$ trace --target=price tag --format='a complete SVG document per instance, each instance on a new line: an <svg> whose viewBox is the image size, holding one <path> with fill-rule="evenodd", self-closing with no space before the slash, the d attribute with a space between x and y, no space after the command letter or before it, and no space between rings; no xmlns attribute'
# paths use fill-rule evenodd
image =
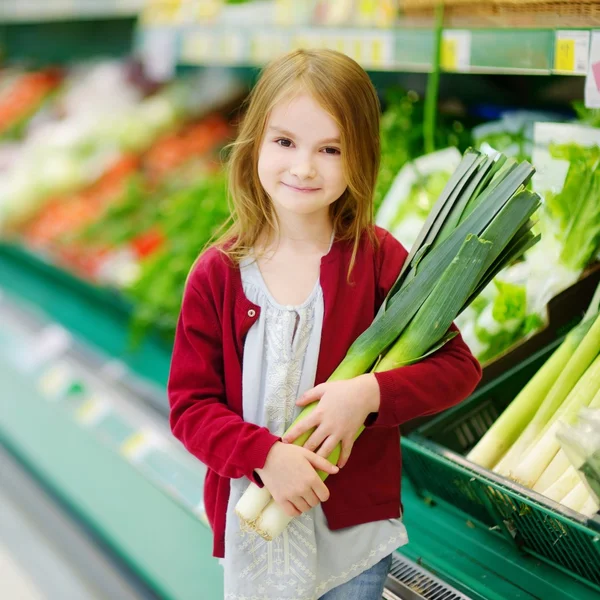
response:
<svg viewBox="0 0 600 600"><path fill-rule="evenodd" d="M54 400L58 398L61 393L67 387L73 376L72 372L66 364L56 364L47 370L41 377L38 383L38 388L46 398Z"/></svg>
<svg viewBox="0 0 600 600"><path fill-rule="evenodd" d="M104 418L104 416L110 412L110 406L105 402L103 402L97 398L91 397L85 403L78 407L75 413L75 418L78 423L87 426L92 426Z"/></svg>
<svg viewBox="0 0 600 600"><path fill-rule="evenodd" d="M575 74L586 75L588 67L588 59L590 40L590 32L579 30L561 30L556 32L555 42L554 65L554 71L566 74Z"/></svg>
<svg viewBox="0 0 600 600"><path fill-rule="evenodd" d="M363 26L367 26L372 25L376 22L376 18L378 9L379 0L359 0L358 5L358 12L357 19L359 24Z"/></svg>
<svg viewBox="0 0 600 600"><path fill-rule="evenodd" d="M141 430L136 432L132 435L121 445L120 450L121 454L130 460L135 461L141 460L155 445L155 437L148 431Z"/></svg>
<svg viewBox="0 0 600 600"><path fill-rule="evenodd" d="M393 63L394 51L394 44L393 37L387 33L382 32L375 35L370 36L367 46L367 53L364 57L364 66L377 69L387 69L391 67Z"/></svg>
<svg viewBox="0 0 600 600"><path fill-rule="evenodd" d="M172 78L175 70L176 63L177 41L176 31L169 28L163 29L149 29L144 32L142 55L142 59L146 72L150 78L156 81L165 81Z"/></svg>
<svg viewBox="0 0 600 600"><path fill-rule="evenodd" d="M600 108L600 31L593 31L591 37L590 51L584 93L585 106L588 108Z"/></svg>
<svg viewBox="0 0 600 600"><path fill-rule="evenodd" d="M464 72L469 70L471 57L471 32L467 30L444 30L441 45L441 68L446 71Z"/></svg>

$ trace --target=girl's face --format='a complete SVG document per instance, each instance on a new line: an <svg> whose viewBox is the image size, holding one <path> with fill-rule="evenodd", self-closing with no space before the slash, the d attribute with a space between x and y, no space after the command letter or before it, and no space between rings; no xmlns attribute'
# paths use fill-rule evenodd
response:
<svg viewBox="0 0 600 600"><path fill-rule="evenodd" d="M276 104L270 115L258 159L258 173L261 184L271 199L279 217L302 216L316 216L320 213L328 214L329 206L343 194L347 186L342 170L340 131L332 117L308 94L303 94L290 99L283 100Z"/></svg>

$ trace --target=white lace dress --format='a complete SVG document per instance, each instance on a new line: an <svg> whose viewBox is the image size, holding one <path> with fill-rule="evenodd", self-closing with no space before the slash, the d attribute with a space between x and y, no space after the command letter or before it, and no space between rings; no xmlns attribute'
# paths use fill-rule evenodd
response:
<svg viewBox="0 0 600 600"><path fill-rule="evenodd" d="M408 540L404 525L397 519L378 521L334 531L329 530L322 508L318 506L292 521L284 533L271 542L266 542L258 535L240 530L238 517L233 513L235 505L249 484L248 478L232 479L226 525L225 558L221 561L224 567L225 600L315 600L331 589L348 581L374 565ZM244 291L249 300L261 307L260 317L250 330L245 341L243 365L243 408L244 420L268 427L274 435L282 435L301 410L294 403L303 392L313 387L317 365L324 310L322 290L318 282L307 300L299 306L282 306L272 299L255 261L246 260L241 266Z"/></svg>

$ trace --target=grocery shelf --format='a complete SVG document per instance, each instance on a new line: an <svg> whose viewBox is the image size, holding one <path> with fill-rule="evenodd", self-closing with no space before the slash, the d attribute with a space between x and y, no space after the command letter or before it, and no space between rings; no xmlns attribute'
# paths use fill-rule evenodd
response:
<svg viewBox="0 0 600 600"><path fill-rule="evenodd" d="M101 57L121 57L130 55L137 16L145 0L1 0L0 5L0 54L2 58L12 62L21 62L35 67L51 64L60 64Z"/></svg>
<svg viewBox="0 0 600 600"><path fill-rule="evenodd" d="M3 0L0 6L0 24L8 23L43 22L67 19L71 20L105 18L136 17L144 5L146 0Z"/></svg>
<svg viewBox="0 0 600 600"><path fill-rule="evenodd" d="M136 34L136 48L152 61L157 54L162 61L171 60L176 64L189 65L260 66L278 54L299 47L325 47L339 50L351 56L371 71L392 71L427 72L431 70L434 41L434 30L414 28L373 29L357 28L256 26L249 28L219 25L146 25L141 25ZM447 72L478 73L534 74L541 75L559 74L586 75L591 30L517 29L483 29L447 29L443 31L442 50L442 69Z"/></svg>

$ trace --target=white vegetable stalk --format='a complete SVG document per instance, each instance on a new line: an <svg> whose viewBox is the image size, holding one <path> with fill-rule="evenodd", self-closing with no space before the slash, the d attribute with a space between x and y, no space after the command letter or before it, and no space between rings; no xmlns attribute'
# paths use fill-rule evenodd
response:
<svg viewBox="0 0 600 600"><path fill-rule="evenodd" d="M505 410L467 456L468 460L489 469L493 468L511 447L523 430L533 417L559 375L563 367L572 355L580 341L579 336L569 335Z"/></svg>
<svg viewBox="0 0 600 600"><path fill-rule="evenodd" d="M534 491L544 494L546 494L546 490L558 481L572 465L565 452L562 447L540 477L534 487Z"/></svg>
<svg viewBox="0 0 600 600"><path fill-rule="evenodd" d="M235 513L239 518L243 528L245 527L250 528L252 523L256 521L265 507L268 505L272 498L266 487L260 488L254 483L251 483L236 505L235 509Z"/></svg>
<svg viewBox="0 0 600 600"><path fill-rule="evenodd" d="M585 484L581 480L574 489L562 500L561 504L566 507L578 512L581 512L583 508L591 498L591 496Z"/></svg>
<svg viewBox="0 0 600 600"><path fill-rule="evenodd" d="M575 386L579 381L588 367L600 353L600 315L597 315L592 325L572 355L529 424L522 433L517 441L494 470L503 476L512 477L514 471L521 461L524 453L529 453L536 441L543 433L544 429L553 419L559 409ZM528 487L534 484L541 473L533 479Z"/></svg>
<svg viewBox="0 0 600 600"><path fill-rule="evenodd" d="M557 479L554 484L541 493L555 502L560 502L582 481L576 469L571 465L564 473L564 474Z"/></svg>
<svg viewBox="0 0 600 600"><path fill-rule="evenodd" d="M540 476L550 463L560 448L560 443L556 435L559 429L561 421L569 424L574 422L580 409L589 405L600 386L600 355L595 360L578 382L569 396L556 412L553 418L542 432L524 459L517 467L510 477L529 488L534 486Z"/></svg>

